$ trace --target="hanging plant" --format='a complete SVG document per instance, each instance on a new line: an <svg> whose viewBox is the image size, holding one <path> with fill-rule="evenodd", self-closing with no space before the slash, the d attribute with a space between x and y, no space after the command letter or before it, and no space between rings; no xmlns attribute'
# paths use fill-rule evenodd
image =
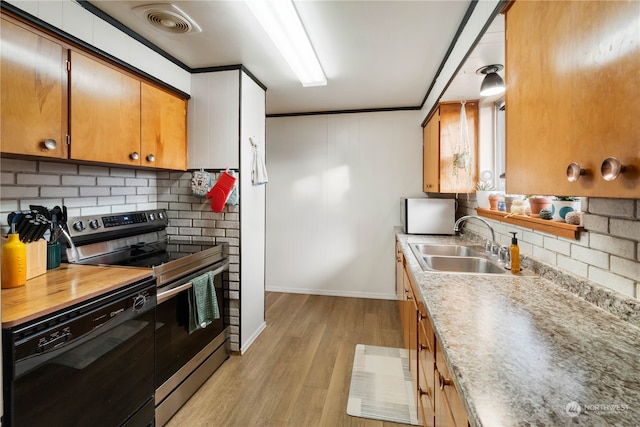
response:
<svg viewBox="0 0 640 427"><path fill-rule="evenodd" d="M454 176L458 177L458 170L462 169L466 172L470 169L471 163L471 149L465 105L466 101L461 101L461 106L460 119L458 131L458 136L456 143L453 159L453 172Z"/></svg>

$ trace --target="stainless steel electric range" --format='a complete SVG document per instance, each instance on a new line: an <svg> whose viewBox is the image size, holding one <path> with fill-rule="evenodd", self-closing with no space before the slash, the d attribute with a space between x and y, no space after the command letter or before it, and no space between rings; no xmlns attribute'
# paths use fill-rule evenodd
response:
<svg viewBox="0 0 640 427"><path fill-rule="evenodd" d="M182 243L168 243L167 230L169 220L165 209L69 218L68 225L73 246L66 249L67 262L96 265L116 265L152 268L157 282L157 297L155 339L155 421L157 426L163 426L192 395L229 356L228 273L229 265L227 244L214 245L210 242L193 240ZM189 295L193 279L208 272L213 272L216 295L221 317L205 328L189 333Z"/></svg>

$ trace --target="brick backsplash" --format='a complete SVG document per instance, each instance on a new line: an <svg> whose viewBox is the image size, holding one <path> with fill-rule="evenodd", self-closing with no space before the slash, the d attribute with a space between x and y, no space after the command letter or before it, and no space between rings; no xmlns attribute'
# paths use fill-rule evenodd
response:
<svg viewBox="0 0 640 427"><path fill-rule="evenodd" d="M171 244L180 244L189 243L195 239L200 240L209 240L213 243L228 243L230 256L229 281L229 288L227 292L229 300L229 321L231 326L230 343L230 351L240 351L239 338L240 316L240 279L239 234L240 230L239 211L239 205L231 206L225 206L223 212L218 213L212 212L209 199L194 197L191 192L191 172L158 172L156 185L158 207L167 209L170 220L170 226L167 230ZM214 182L218 179L219 173L210 171Z"/></svg>
<svg viewBox="0 0 640 427"><path fill-rule="evenodd" d="M509 231L518 231L521 254L581 277L596 284L630 297L640 299L640 199L613 199L591 198L585 200L582 205L584 230L578 240L567 239L525 228L489 220L492 224L499 244L509 246L511 237ZM474 195L464 195L458 198L459 205L458 215L474 215L476 204ZM465 226L478 235L488 238L489 234L487 227L476 221L468 221Z"/></svg>
<svg viewBox="0 0 640 427"><path fill-rule="evenodd" d="M7 159L3 157L0 161L0 226L4 234L8 231L7 216L9 212L29 209L30 204L52 207L66 205L69 217L163 208L167 210L170 221L167 231L171 245L189 244L193 239L209 240L213 243L228 242L230 254L229 288L228 292L230 309L231 339L231 351L239 351L240 270L239 265L239 206L226 206L222 213L211 212L209 200L196 198L191 193L191 173L144 170L53 162ZM215 180L217 176L215 172L210 172Z"/></svg>

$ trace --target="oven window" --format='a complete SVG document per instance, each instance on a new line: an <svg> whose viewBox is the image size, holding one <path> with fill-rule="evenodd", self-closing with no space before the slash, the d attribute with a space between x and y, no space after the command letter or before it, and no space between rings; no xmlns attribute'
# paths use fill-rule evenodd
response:
<svg viewBox="0 0 640 427"><path fill-rule="evenodd" d="M166 381L223 331L225 327L226 306L224 295L222 274L217 274L214 279L216 294L220 311L220 317L204 329L200 329L188 334L188 289L157 305L156 328L156 388L160 387Z"/></svg>

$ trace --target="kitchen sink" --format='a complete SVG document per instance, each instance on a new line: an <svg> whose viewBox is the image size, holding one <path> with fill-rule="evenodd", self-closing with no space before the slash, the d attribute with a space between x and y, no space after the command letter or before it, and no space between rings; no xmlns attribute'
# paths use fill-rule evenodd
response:
<svg viewBox="0 0 640 427"><path fill-rule="evenodd" d="M437 272L481 274L496 274L500 275L510 273L504 266L495 259L486 254L483 248L478 246L469 246L454 244L439 244L411 243L409 245L423 270Z"/></svg>
<svg viewBox="0 0 640 427"><path fill-rule="evenodd" d="M475 249L468 246L444 244L440 245L438 244L411 244L412 249L417 256L427 255L444 256L483 256L481 248Z"/></svg>
<svg viewBox="0 0 640 427"><path fill-rule="evenodd" d="M425 255L418 259L428 270L447 272L473 273L486 274L504 274L508 272L504 267L485 258L461 256L439 256Z"/></svg>

